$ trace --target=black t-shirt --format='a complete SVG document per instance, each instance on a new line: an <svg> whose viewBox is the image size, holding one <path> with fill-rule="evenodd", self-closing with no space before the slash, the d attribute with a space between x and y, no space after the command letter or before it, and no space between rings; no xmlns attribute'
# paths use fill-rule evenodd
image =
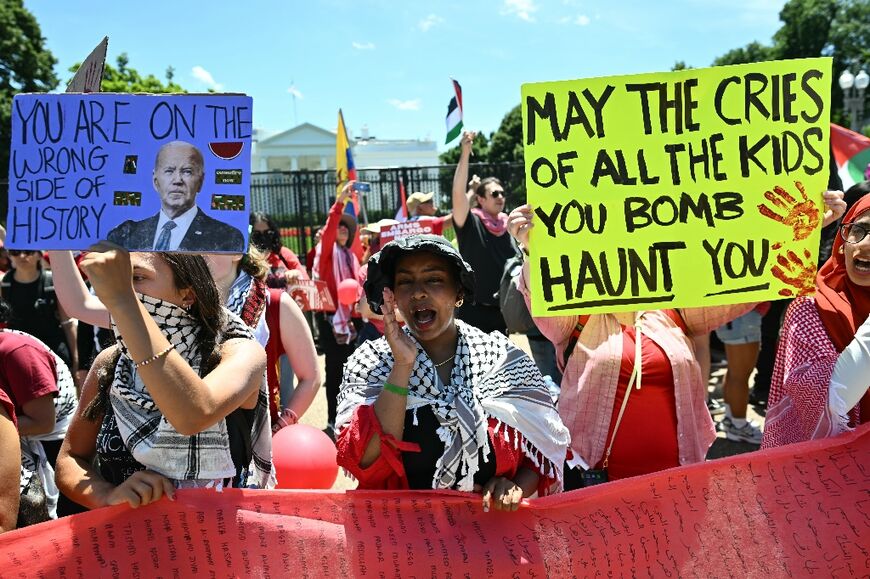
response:
<svg viewBox="0 0 870 579"><path fill-rule="evenodd" d="M403 435L403 441L419 444L421 449L419 453L406 451L402 453L403 462L410 489L420 490L431 489L437 461L444 454L444 445L436 432L440 425L430 406L423 406L416 409L417 425L414 425L414 410L407 410ZM491 442L487 436L487 445L488 461L484 462L483 450L479 451L479 469L474 477L474 482L482 486L494 477L496 472L496 461Z"/></svg>
<svg viewBox="0 0 870 579"><path fill-rule="evenodd" d="M479 217L469 211L467 219L462 227L454 226L457 237L459 250L464 260L470 264L475 274L476 289L474 299L475 304L499 307L499 301L497 296L505 264L507 260L518 254L516 247L511 236L507 232L501 236L492 235L485 227Z"/></svg>
<svg viewBox="0 0 870 579"><path fill-rule="evenodd" d="M22 283L15 280L13 272L8 272L3 279L3 297L11 305L11 318L8 324L9 328L25 332L32 335L47 345L68 364L70 363L70 354L60 322L57 303L51 282L46 279L46 272L40 271L40 278L30 283Z"/></svg>

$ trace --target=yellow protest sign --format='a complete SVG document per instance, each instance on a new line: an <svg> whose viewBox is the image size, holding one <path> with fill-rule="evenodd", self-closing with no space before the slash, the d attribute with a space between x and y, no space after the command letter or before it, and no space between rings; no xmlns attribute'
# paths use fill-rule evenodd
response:
<svg viewBox="0 0 870 579"><path fill-rule="evenodd" d="M542 316L701 306L766 300L809 293L813 289L820 228L824 213L822 194L828 184L831 59L817 58L626 76L528 84L522 86L526 179L529 203L534 207L534 227L529 235L533 315Z"/></svg>

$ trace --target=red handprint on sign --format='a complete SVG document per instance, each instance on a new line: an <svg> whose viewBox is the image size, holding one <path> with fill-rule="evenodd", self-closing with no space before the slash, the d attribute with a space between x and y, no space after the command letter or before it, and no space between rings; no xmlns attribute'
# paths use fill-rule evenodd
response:
<svg viewBox="0 0 870 579"><path fill-rule="evenodd" d="M804 259L800 258L794 251L790 251L776 255L776 264L772 266L771 271L772 275L794 289L783 288L779 292L780 296L788 297L805 296L814 292L817 269L810 252L804 249ZM772 249L779 249L783 246L779 243L772 245Z"/></svg>
<svg viewBox="0 0 870 579"><path fill-rule="evenodd" d="M792 228L794 234L792 238L796 241L806 239L820 223L820 212L816 205L809 199L801 182L796 181L795 184L801 195L802 199L798 200L778 185L772 191L766 191L763 196L778 209L782 214L764 204L758 204L758 209L761 214Z"/></svg>

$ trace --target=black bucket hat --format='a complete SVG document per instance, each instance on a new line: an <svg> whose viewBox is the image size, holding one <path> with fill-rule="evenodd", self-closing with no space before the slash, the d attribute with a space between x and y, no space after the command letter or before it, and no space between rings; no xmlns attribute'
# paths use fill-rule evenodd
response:
<svg viewBox="0 0 870 579"><path fill-rule="evenodd" d="M456 269L457 277L465 295L470 299L474 296L475 286L474 272L471 267L461 256L457 249L445 238L441 236L428 234L419 234L393 241L384 246L381 251L371 257L368 263L367 277L364 287L368 303L373 312L381 314L381 306L383 302L383 288L392 287L394 280L396 263L401 256L417 252L429 252L447 259Z"/></svg>

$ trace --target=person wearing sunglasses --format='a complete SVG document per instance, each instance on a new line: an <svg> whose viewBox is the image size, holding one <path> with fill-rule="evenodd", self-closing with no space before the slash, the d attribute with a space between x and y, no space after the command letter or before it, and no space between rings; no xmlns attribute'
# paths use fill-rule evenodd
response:
<svg viewBox="0 0 870 579"><path fill-rule="evenodd" d="M865 195L853 205L844 217L830 257L820 269L816 280L817 290L814 296L797 298L788 308L783 324L774 370L762 448L769 448L808 440L835 436L870 421L870 317L870 195Z"/></svg>
<svg viewBox="0 0 870 579"><path fill-rule="evenodd" d="M52 273L44 269L41 262L41 251L8 249L12 268L3 275L0 285L0 295L11 305L11 315L6 327L30 334L49 346L75 374L78 366L75 325L63 309L56 297Z"/></svg>
<svg viewBox="0 0 870 579"><path fill-rule="evenodd" d="M452 218L460 253L476 273L478 282L474 294L466 298L464 305L457 310L457 318L488 333L498 331L507 334L507 327L499 305L498 295L501 278L507 261L519 254L518 249L511 236L507 232L508 216L505 212L506 194L501 181L495 177L489 177L469 183L468 176L471 151L476 132L464 132L461 141L461 155L455 171L452 190ZM470 197L467 193L468 187L473 187L473 196L479 207L470 207Z"/></svg>

